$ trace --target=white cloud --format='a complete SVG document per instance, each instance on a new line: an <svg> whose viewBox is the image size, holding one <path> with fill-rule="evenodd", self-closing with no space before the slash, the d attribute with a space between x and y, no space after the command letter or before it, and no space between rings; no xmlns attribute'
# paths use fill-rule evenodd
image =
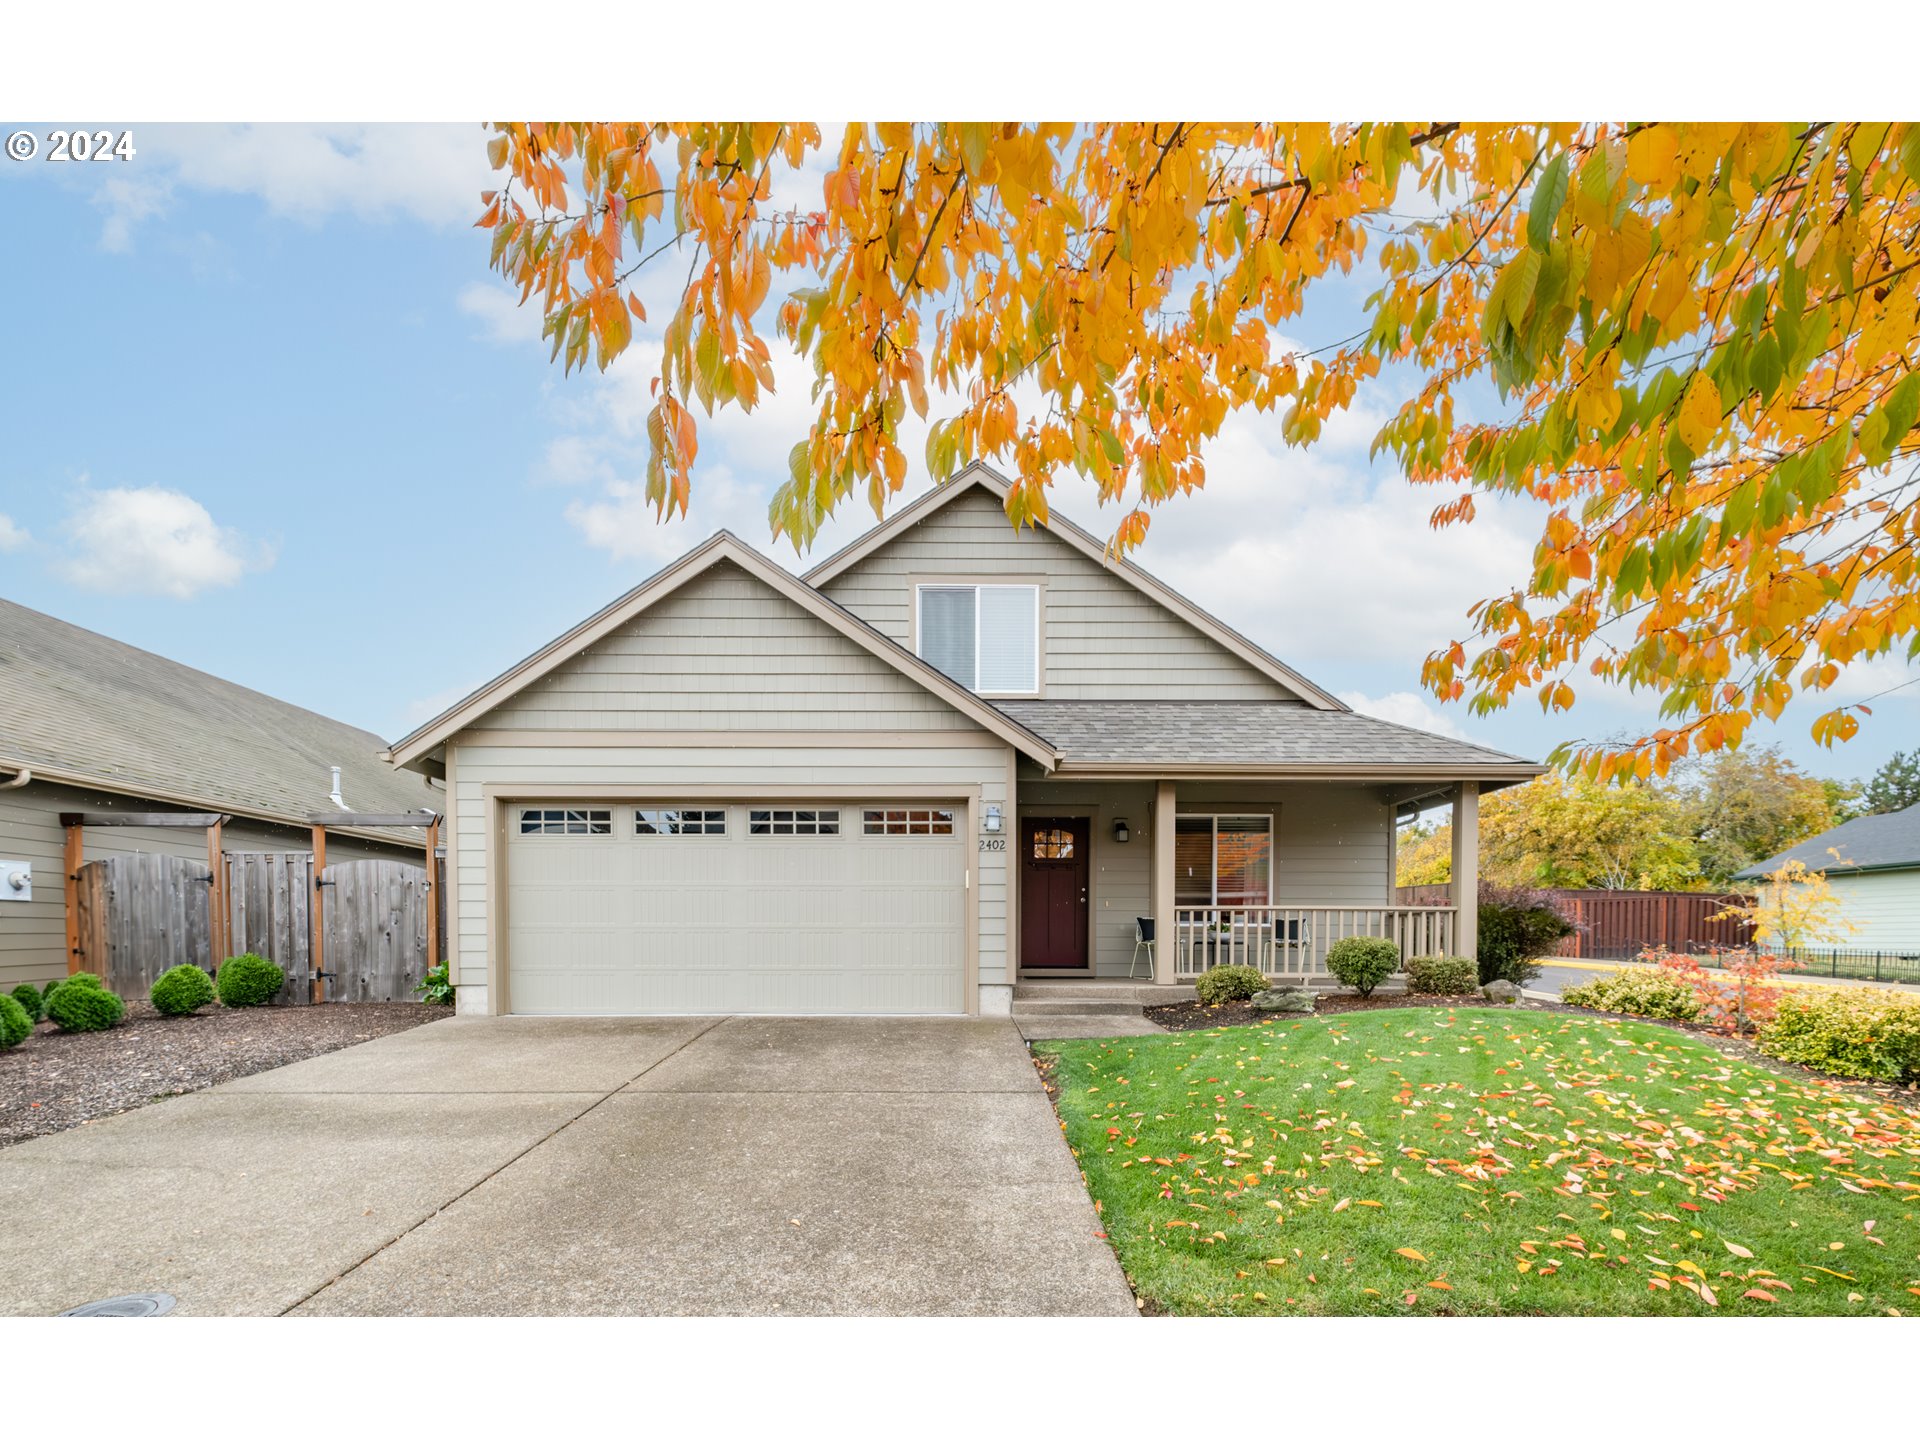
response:
<svg viewBox="0 0 1920 1440"><path fill-rule="evenodd" d="M92 198L95 205L108 211L100 237L101 248L114 253L124 253L132 249L133 229L138 223L164 212L171 197L172 187L168 183L114 176L106 179Z"/></svg>
<svg viewBox="0 0 1920 1440"><path fill-rule="evenodd" d="M273 561L272 548L216 524L204 506L181 492L153 486L84 492L78 507L64 526L71 548L61 567L68 578L81 587L112 593L141 593L187 599L205 589L234 585L249 571L267 568Z"/></svg>
<svg viewBox="0 0 1920 1440"><path fill-rule="evenodd" d="M476 318L482 323L486 337L497 344L517 344L541 339L543 316L536 299L522 306L516 290L497 282L472 282L460 291L456 303L462 312Z"/></svg>
<svg viewBox="0 0 1920 1440"><path fill-rule="evenodd" d="M31 540L30 533L4 513L0 513L0 553L9 553L25 547Z"/></svg>
<svg viewBox="0 0 1920 1440"><path fill-rule="evenodd" d="M1395 691L1373 698L1360 691L1340 692L1338 698L1359 713L1407 727L1460 740L1472 740L1471 736L1426 697L1410 691Z"/></svg>
<svg viewBox="0 0 1920 1440"><path fill-rule="evenodd" d="M142 126L139 133L141 180L106 179L94 199L108 211L100 243L109 250L128 250L137 224L163 211L179 189L256 195L276 215L314 224L340 212L373 221L402 216L437 226L469 225L480 215L479 195L498 181L485 156L486 134L479 125L259 124Z"/></svg>

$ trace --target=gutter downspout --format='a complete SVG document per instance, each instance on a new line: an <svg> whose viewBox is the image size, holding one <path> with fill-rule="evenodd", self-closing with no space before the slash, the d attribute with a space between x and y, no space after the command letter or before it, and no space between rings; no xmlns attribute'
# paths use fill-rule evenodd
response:
<svg viewBox="0 0 1920 1440"><path fill-rule="evenodd" d="M0 784L0 790L8 790L19 789L30 783L33 778L32 769L22 766L10 780Z"/></svg>

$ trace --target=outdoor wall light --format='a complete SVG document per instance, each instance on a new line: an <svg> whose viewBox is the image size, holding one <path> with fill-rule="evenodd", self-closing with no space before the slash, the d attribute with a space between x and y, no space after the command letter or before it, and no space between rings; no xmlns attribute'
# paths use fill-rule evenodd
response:
<svg viewBox="0 0 1920 1440"><path fill-rule="evenodd" d="M1131 834L1127 821L1123 816L1113 821L1112 835L1116 844L1126 844L1130 842Z"/></svg>
<svg viewBox="0 0 1920 1440"><path fill-rule="evenodd" d="M983 825L984 832L989 835L997 835L1001 833L1002 827L1002 812L1000 806L993 804L988 804L985 809Z"/></svg>

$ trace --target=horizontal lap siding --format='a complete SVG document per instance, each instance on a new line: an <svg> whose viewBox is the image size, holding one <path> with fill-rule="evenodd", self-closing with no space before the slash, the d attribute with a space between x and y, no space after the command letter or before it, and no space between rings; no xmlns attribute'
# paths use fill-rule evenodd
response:
<svg viewBox="0 0 1920 1440"><path fill-rule="evenodd" d="M973 728L949 704L733 564L721 564L707 572L486 715L478 724L491 729L566 730L945 730Z"/></svg>
<svg viewBox="0 0 1920 1440"><path fill-rule="evenodd" d="M997 501L985 490L974 490L902 532L898 537L822 587L823 592L902 645L910 643L911 578L942 575L1043 575L1046 583L1045 696L1050 699L1286 700L1296 697L1125 581L1051 534L1036 530L1014 531Z"/></svg>
<svg viewBox="0 0 1920 1440"><path fill-rule="evenodd" d="M1007 807L1008 749L997 743L955 743L931 734L925 746L855 747L781 746L775 734L761 747L637 747L458 744L453 753L457 917L454 944L462 986L487 984L489 828L485 785L509 786L532 797L548 787L556 796L577 785L644 786L668 800L678 786L728 786L739 800L750 800L762 786L857 787L878 797L900 787L953 786L953 799L979 786L981 804ZM1006 854L980 854L969 850L979 894L979 982L1005 984ZM843 714L838 728L849 728L852 720ZM616 806L633 802L599 801Z"/></svg>
<svg viewBox="0 0 1920 1440"><path fill-rule="evenodd" d="M132 797L35 782L16 791L0 791L0 859L32 862L33 900L0 902L0 993L24 982L39 984L67 973L63 871L64 832L58 817L64 811L179 811L184 807L145 802ZM204 862L207 854L206 831L196 828L88 827L85 833L85 860L92 861L123 853L164 853ZM310 849L310 830L249 820L233 820L223 830L225 851L306 852ZM375 857L419 860L420 851L370 845L344 836L329 839L330 861Z"/></svg>
<svg viewBox="0 0 1920 1440"><path fill-rule="evenodd" d="M1844 917L1859 927L1855 933L1837 937L1834 944L1841 948L1908 953L1920 952L1920 869L1849 874L1843 866L1832 866L1826 873L1832 889L1842 902Z"/></svg>

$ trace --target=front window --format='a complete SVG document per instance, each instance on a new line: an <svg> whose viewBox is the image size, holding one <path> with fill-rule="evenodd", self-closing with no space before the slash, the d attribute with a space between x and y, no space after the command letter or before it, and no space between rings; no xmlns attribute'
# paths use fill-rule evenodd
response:
<svg viewBox="0 0 1920 1440"><path fill-rule="evenodd" d="M981 694L1037 694L1039 690L1038 663L1038 586L1025 584L929 585L917 587L919 655L949 677Z"/></svg>
<svg viewBox="0 0 1920 1440"><path fill-rule="evenodd" d="M1175 821L1175 903L1182 907L1265 906L1271 904L1272 817L1268 815L1181 815Z"/></svg>

